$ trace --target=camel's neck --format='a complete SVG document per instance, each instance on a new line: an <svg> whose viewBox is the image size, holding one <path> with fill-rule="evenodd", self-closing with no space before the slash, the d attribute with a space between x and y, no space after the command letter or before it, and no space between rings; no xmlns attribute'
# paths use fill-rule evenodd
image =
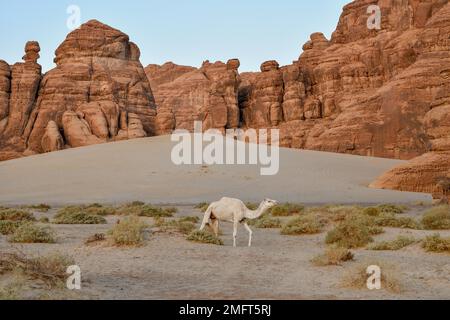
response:
<svg viewBox="0 0 450 320"><path fill-rule="evenodd" d="M263 201L256 210L251 210L247 208L247 213L246 211L245 217L249 219L256 219L263 215L266 210L265 206L264 205L264 201Z"/></svg>

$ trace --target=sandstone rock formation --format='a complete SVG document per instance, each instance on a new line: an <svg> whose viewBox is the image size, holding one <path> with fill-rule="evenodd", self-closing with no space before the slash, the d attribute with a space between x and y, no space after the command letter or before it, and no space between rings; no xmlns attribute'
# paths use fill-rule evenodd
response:
<svg viewBox="0 0 450 320"><path fill-rule="evenodd" d="M428 152L450 151L450 128L448 123L450 107L450 6L449 0L388 0L380 2L373 0L357 0L345 6L337 27L329 41L322 33L313 33L308 42L304 44L300 58L291 65L280 67L276 61L266 61L261 66L261 72L242 73L238 94L238 104L240 111L240 126L255 128L280 128L282 146L371 156L410 159ZM197 80L186 76L172 80L162 71L169 68L161 67L161 72L151 66L152 71L147 73L151 81L165 75L166 80L160 91L159 84L155 86L155 96L164 126L163 133L179 127L192 128L191 121L201 113L192 110L203 110L207 103L197 100L193 109L186 101L192 95L199 96L192 84ZM444 162L432 175L425 173L431 179L418 181L406 189L413 191L435 190L434 177L450 171L450 164ZM368 6L378 4L382 12L381 30L367 28ZM165 106L176 105L177 120ZM418 158L417 162L427 161L435 157L433 152L429 157ZM219 124L209 122L205 127L221 127L223 121ZM188 71L179 67L176 76ZM417 171L417 164L411 163Z"/></svg>
<svg viewBox="0 0 450 320"><path fill-rule="evenodd" d="M5 62L0 62L0 159L11 158L23 155L59 150L65 147L77 147L110 141L147 136L155 134L156 107L151 89L143 68L139 61L140 53L138 47L123 33L92 19L71 33L56 51L56 67L41 77L41 67L37 62L40 48L37 42L28 42L25 49L24 63L15 64L11 69ZM126 117L126 123L119 120Z"/></svg>
<svg viewBox="0 0 450 320"><path fill-rule="evenodd" d="M311 35L298 60L287 66L281 66L273 60L262 63L260 72L238 74L239 60L211 63L207 61L199 68L180 66L173 63L150 65L144 70L139 61L139 50L124 33L95 21L90 21L71 33L56 51L55 68L42 77L39 63L39 44L35 42L26 43L24 62L11 66L0 60L0 160L37 153L156 134L167 134L176 129L193 130L194 120L203 121L203 128L279 128L282 146L363 155L413 160L410 164L394 169L375 182L372 186L412 191L432 192L438 197L446 194L439 181L450 176L450 58L450 0L356 0L345 6L331 40L318 32ZM380 30L367 28L368 7L375 4L380 6L382 17Z"/></svg>
<svg viewBox="0 0 450 320"><path fill-rule="evenodd" d="M168 63L161 66L151 65L146 68L146 72L149 79L155 96L157 107L157 120L158 134L167 134L178 128L193 131L193 125L196 120L203 121L205 130L209 128L216 128L220 129L235 128L239 126L238 90L239 81L238 69L240 64L238 59L231 59L227 63L219 62L212 63L205 61L200 69L176 65L172 63Z"/></svg>

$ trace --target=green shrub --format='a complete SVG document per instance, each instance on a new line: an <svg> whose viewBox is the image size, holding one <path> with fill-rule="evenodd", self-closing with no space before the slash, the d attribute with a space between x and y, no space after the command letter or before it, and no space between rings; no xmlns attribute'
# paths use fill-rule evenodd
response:
<svg viewBox="0 0 450 320"><path fill-rule="evenodd" d="M317 216L310 215L304 215L306 216L301 216L290 220L282 227L281 232L282 235L294 235L313 234L320 233L324 225Z"/></svg>
<svg viewBox="0 0 450 320"><path fill-rule="evenodd" d="M386 213L399 214L403 213L408 209L406 206L400 205L387 204L383 204L376 207L381 211L379 212Z"/></svg>
<svg viewBox="0 0 450 320"><path fill-rule="evenodd" d="M20 225L10 237L8 241L15 243L54 243L56 242L55 238L55 234L53 230L48 227L41 226L30 222L27 222Z"/></svg>
<svg viewBox="0 0 450 320"><path fill-rule="evenodd" d="M384 241L373 244L368 247L369 250L399 250L416 242L415 238L403 236L398 236L397 239L390 241Z"/></svg>
<svg viewBox="0 0 450 320"><path fill-rule="evenodd" d="M257 219L247 221L248 225L263 229L271 229L281 228L282 224L280 219L271 217L267 215L265 215Z"/></svg>
<svg viewBox="0 0 450 320"><path fill-rule="evenodd" d="M381 210L379 208L375 207L368 207L363 209L363 214L365 214L369 216L379 216L381 212Z"/></svg>
<svg viewBox="0 0 450 320"><path fill-rule="evenodd" d="M71 206L65 207L59 210L58 211L57 215L66 215L64 214L70 215L76 213L81 213L87 215L103 216L112 215L116 214L116 209L111 207L105 207L99 204L90 204L92 205L82 206Z"/></svg>
<svg viewBox="0 0 450 320"><path fill-rule="evenodd" d="M35 219L32 213L23 210L9 209L3 209L1 210L0 211L0 220L19 221L35 221Z"/></svg>
<svg viewBox="0 0 450 320"><path fill-rule="evenodd" d="M36 210L42 212L48 212L51 208L51 206L47 204L37 204L39 205L34 205L24 206L23 208L27 209L31 209Z"/></svg>
<svg viewBox="0 0 450 320"><path fill-rule="evenodd" d="M450 229L450 206L446 205L442 205L444 206L440 206L432 208L426 212L421 221L425 229L430 230L437 230Z"/></svg>
<svg viewBox="0 0 450 320"><path fill-rule="evenodd" d="M83 210L79 211L77 207L67 207L69 208L64 208L59 211L55 216L53 220L53 224L106 224L107 222L105 218L99 215L90 214Z"/></svg>
<svg viewBox="0 0 450 320"><path fill-rule="evenodd" d="M160 228L161 231L165 232L172 231L187 235L195 229L195 223L197 222L193 222L192 219L186 219L189 217L187 217L180 219L170 220L168 221L163 218L157 218L155 221L155 226L159 228Z"/></svg>
<svg viewBox="0 0 450 320"><path fill-rule="evenodd" d="M356 248L364 246L373 241L370 235L369 227L360 221L362 220L349 219L341 222L335 228L328 232L325 240L327 244L335 244L340 247L347 248Z"/></svg>
<svg viewBox="0 0 450 320"><path fill-rule="evenodd" d="M190 233L186 239L189 241L200 243L209 244L219 245L223 245L223 241L219 238L214 235L214 234L204 231L198 231L198 230Z"/></svg>
<svg viewBox="0 0 450 320"><path fill-rule="evenodd" d="M275 206L270 209L270 213L274 216L291 216L296 214L300 214L304 210L304 206L299 204L286 203L284 204L280 204Z"/></svg>
<svg viewBox="0 0 450 320"><path fill-rule="evenodd" d="M390 213L383 213L378 217L376 217L375 222L376 226L387 227L399 228L420 229L420 226L421 227L419 223L413 219L408 217L396 217L394 214Z"/></svg>
<svg viewBox="0 0 450 320"><path fill-rule="evenodd" d="M203 212L205 212L208 208L210 204L206 202L202 202L198 204L193 208L198 209Z"/></svg>
<svg viewBox="0 0 450 320"><path fill-rule="evenodd" d="M131 216L125 218L117 223L108 233L114 244L120 246L134 246L141 245L144 240L144 231L148 226L136 216Z"/></svg>
<svg viewBox="0 0 450 320"><path fill-rule="evenodd" d="M177 210L176 208L170 208L164 209L159 207L155 207L151 205L143 204L139 202L134 202L121 207L117 210L117 214L122 215L132 215L144 217L154 217L152 218L161 217L172 217Z"/></svg>
<svg viewBox="0 0 450 320"><path fill-rule="evenodd" d="M424 240L422 242L422 246L426 251L431 252L446 253L450 253L450 237L446 238L442 238L439 234L435 234L431 236L429 236Z"/></svg>
<svg viewBox="0 0 450 320"><path fill-rule="evenodd" d="M9 235L14 233L17 229L23 222L19 221L0 220L0 234L5 235Z"/></svg>
<svg viewBox="0 0 450 320"><path fill-rule="evenodd" d="M331 247L326 250L325 254L319 255L312 259L312 263L317 266L340 265L342 264L342 262L353 260L354 256L352 252L345 248L335 247Z"/></svg>

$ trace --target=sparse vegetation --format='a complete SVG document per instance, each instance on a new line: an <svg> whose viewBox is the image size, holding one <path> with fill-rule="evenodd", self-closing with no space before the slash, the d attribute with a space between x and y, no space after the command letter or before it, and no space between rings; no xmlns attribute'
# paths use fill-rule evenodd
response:
<svg viewBox="0 0 450 320"><path fill-rule="evenodd" d="M272 217L269 215L264 215L258 219L252 220L248 220L247 223L251 226L253 226L257 228L266 229L273 229L280 228L282 227L282 223L280 219Z"/></svg>
<svg viewBox="0 0 450 320"><path fill-rule="evenodd" d="M379 208L375 207L368 207L363 209L362 213L367 215L370 216L374 216L372 217L379 216L381 212L381 210Z"/></svg>
<svg viewBox="0 0 450 320"><path fill-rule="evenodd" d="M117 214L122 215L131 215L145 217L154 217L152 218L161 217L171 217L177 212L177 208L167 208L165 209L142 203L143 202L132 202L121 207L117 209Z"/></svg>
<svg viewBox="0 0 450 320"><path fill-rule="evenodd" d="M86 245L95 243L100 242L106 240L106 235L102 233L97 233L89 237L85 240L85 243Z"/></svg>
<svg viewBox="0 0 450 320"><path fill-rule="evenodd" d="M406 206L402 205L384 204L378 206L377 207L381 213L386 213L399 214L404 213L404 212L409 209Z"/></svg>
<svg viewBox="0 0 450 320"><path fill-rule="evenodd" d="M38 221L38 222L43 223L49 223L50 221L48 217L41 217Z"/></svg>
<svg viewBox="0 0 450 320"><path fill-rule="evenodd" d="M313 215L306 215L294 218L289 221L283 226L281 230L281 234L286 235L294 235L313 234L320 233L324 225L322 221L317 216Z"/></svg>
<svg viewBox="0 0 450 320"><path fill-rule="evenodd" d="M404 236L398 236L395 240L389 241L384 241L376 243L373 244L368 247L369 250L399 250L416 242L415 238Z"/></svg>
<svg viewBox="0 0 450 320"><path fill-rule="evenodd" d="M362 247L373 241L371 237L371 233L369 227L359 219L348 219L339 223L335 228L328 232L325 240L327 244L334 244L340 247L347 248L355 248Z"/></svg>
<svg viewBox="0 0 450 320"><path fill-rule="evenodd" d="M450 205L445 205L432 208L425 213L421 221L421 222L425 229L432 230L439 230L450 229Z"/></svg>
<svg viewBox="0 0 450 320"><path fill-rule="evenodd" d="M377 226L384 227L403 228L416 229L420 229L421 227L420 223L409 217L396 217L394 214L390 213L383 213L379 215L381 216L376 217L375 221L374 222Z"/></svg>
<svg viewBox="0 0 450 320"><path fill-rule="evenodd" d="M259 205L260 204L250 202L246 202L245 204L248 209L250 210L254 210L258 209Z"/></svg>
<svg viewBox="0 0 450 320"><path fill-rule="evenodd" d="M197 230L192 232L188 235L186 239L189 241L200 243L209 244L219 245L223 245L223 241L222 240L211 233L206 231L199 231Z"/></svg>
<svg viewBox="0 0 450 320"><path fill-rule="evenodd" d="M363 262L359 264L345 275L342 281L342 286L348 288L363 289L367 290L367 282L369 275L367 272L367 268L372 265L380 267L381 271L381 289L391 292L395 293L399 293L402 291L402 287L400 281L396 276L395 268L388 265L379 261L371 262L367 262Z"/></svg>
<svg viewBox="0 0 450 320"><path fill-rule="evenodd" d="M43 212L48 212L51 208L51 206L47 204L39 204L35 205L24 206L21 208L27 209L38 210L36 211Z"/></svg>
<svg viewBox="0 0 450 320"><path fill-rule="evenodd" d="M195 229L195 224L197 221L194 222L193 219L189 219L192 217L187 217L179 219L167 220L163 218L157 218L155 221L155 227L158 227L161 231L166 232L176 232L187 235Z"/></svg>
<svg viewBox="0 0 450 320"><path fill-rule="evenodd" d="M25 222L20 225L13 233L8 240L14 243L56 243L55 236L55 232L48 227L41 226L34 223L29 222Z"/></svg>
<svg viewBox="0 0 450 320"><path fill-rule="evenodd" d="M46 256L35 257L28 257L21 253L20 254L14 253L0 253L0 275L9 272L18 272L27 278L34 280L42 280L49 288L58 286L64 283L67 276L66 271L68 266L75 264L74 260L71 257L59 254L54 254Z"/></svg>
<svg viewBox="0 0 450 320"><path fill-rule="evenodd" d="M354 256L352 252L345 248L337 247L334 246L327 248L324 254L319 255L312 259L312 263L317 266L342 265L342 262L353 260Z"/></svg>
<svg viewBox="0 0 450 320"><path fill-rule="evenodd" d="M19 221L1 220L0 221L0 234L5 235L9 235L14 233L17 229L23 222Z"/></svg>
<svg viewBox="0 0 450 320"><path fill-rule="evenodd" d="M422 246L427 252L448 253L450 253L450 237L446 238L442 238L439 234L435 234L426 238L422 241Z"/></svg>
<svg viewBox="0 0 450 320"><path fill-rule="evenodd" d="M107 222L105 218L99 215L93 214L88 213L88 211L81 207L67 207L58 211L53 220L53 224L106 224Z"/></svg>
<svg viewBox="0 0 450 320"><path fill-rule="evenodd" d="M0 220L19 221L35 221L35 219L32 213L22 210L21 210L5 208L4 209L0 209Z"/></svg>
<svg viewBox="0 0 450 320"><path fill-rule="evenodd" d="M112 241L114 245L121 246L137 246L142 244L144 240L144 231L148 226L142 220L135 216L131 216L125 218L117 223L108 233L108 235Z"/></svg>
<svg viewBox="0 0 450 320"><path fill-rule="evenodd" d="M284 203L286 204L281 204L277 205L270 209L270 213L274 216L290 216L294 215L299 214L304 211L304 206L300 204Z"/></svg>
<svg viewBox="0 0 450 320"><path fill-rule="evenodd" d="M205 212L209 206L209 203L205 202L202 202L198 204L193 208L198 209L203 212Z"/></svg>

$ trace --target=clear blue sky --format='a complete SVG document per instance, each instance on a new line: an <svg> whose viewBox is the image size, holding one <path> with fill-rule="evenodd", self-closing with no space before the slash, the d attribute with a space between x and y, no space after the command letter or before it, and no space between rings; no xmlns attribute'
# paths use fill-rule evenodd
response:
<svg viewBox="0 0 450 320"><path fill-rule="evenodd" d="M303 43L307 41L312 32L322 31L328 38L335 28L343 6L351 0L177 0L71 0L25 0L11 1L1 0L2 6L0 13L0 58L11 64L21 60L25 43L29 40L38 40L41 46L41 58L39 62L45 71L54 67L53 61L55 48L62 42L69 31L65 24L69 16L66 11L69 5L78 5L81 10L81 22L97 19L128 34L141 50L141 61L144 66L151 63L161 64L167 61L172 61L179 64L198 66L205 60L215 61L238 57L241 61L240 71L257 71L263 61L275 59L282 65L288 64L299 57Z"/></svg>

